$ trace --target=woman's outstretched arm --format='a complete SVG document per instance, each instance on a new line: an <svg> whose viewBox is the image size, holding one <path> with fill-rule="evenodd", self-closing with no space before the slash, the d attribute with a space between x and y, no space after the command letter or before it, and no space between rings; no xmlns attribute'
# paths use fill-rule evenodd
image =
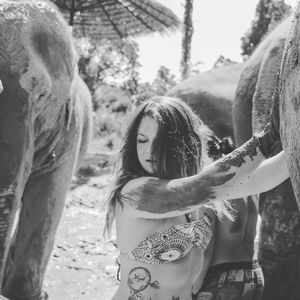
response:
<svg viewBox="0 0 300 300"><path fill-rule="evenodd" d="M284 153L279 154L270 160L266 160L267 150L276 142L267 128L264 132L248 141L244 145L210 165L197 175L173 180L163 180L152 177L144 177L132 180L123 188L122 195L122 200L125 205L136 217L153 218L159 218L175 216L191 211L200 206L211 201L232 199L263 192L276 186L289 176L285 162Z"/></svg>

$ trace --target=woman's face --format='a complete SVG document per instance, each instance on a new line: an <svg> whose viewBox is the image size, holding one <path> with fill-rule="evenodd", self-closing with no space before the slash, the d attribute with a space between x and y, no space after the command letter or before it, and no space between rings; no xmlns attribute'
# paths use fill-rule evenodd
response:
<svg viewBox="0 0 300 300"><path fill-rule="evenodd" d="M155 165L155 157L153 157L151 151L154 139L155 139L157 134L158 128L158 123L152 118L148 116L144 116L141 121L140 125L138 129L137 138L137 151L138 159L140 163L144 169L148 174L152 175L154 172L152 165L154 163Z"/></svg>

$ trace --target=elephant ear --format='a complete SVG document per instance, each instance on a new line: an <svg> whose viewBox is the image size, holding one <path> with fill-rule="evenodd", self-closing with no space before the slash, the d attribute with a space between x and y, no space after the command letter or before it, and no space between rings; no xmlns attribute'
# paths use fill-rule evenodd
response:
<svg viewBox="0 0 300 300"><path fill-rule="evenodd" d="M286 154L287 162L293 187L299 208L300 210L300 127L300 87L299 83L300 69L299 61L300 41L300 20L299 16L300 8L300 3L298 6L286 45L280 69L278 97L280 117L280 130L283 147Z"/></svg>

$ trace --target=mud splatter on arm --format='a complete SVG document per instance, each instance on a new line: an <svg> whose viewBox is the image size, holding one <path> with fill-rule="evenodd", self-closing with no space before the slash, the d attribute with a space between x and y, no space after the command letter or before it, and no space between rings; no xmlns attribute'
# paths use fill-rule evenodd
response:
<svg viewBox="0 0 300 300"><path fill-rule="evenodd" d="M144 217L156 218L179 215L192 210L210 201L238 198L244 196L244 192L241 184L247 180L247 175L257 168L265 158L259 148L259 141L255 136L241 147L212 164L196 175L184 178L172 180L162 180L157 178L149 177L139 178L132 181L124 187L123 196L123 201L137 211L143 212Z"/></svg>

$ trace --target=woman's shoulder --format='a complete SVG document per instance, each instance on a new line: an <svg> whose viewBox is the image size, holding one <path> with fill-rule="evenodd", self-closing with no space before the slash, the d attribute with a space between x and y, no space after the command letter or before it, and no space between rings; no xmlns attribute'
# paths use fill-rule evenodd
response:
<svg viewBox="0 0 300 300"><path fill-rule="evenodd" d="M146 182L147 182L150 180L156 180L159 178L147 176L140 176L142 177L137 177L130 180L125 184L121 191L121 195L124 196L127 194L131 194L135 195L134 191L144 186Z"/></svg>
<svg viewBox="0 0 300 300"><path fill-rule="evenodd" d="M125 209L128 216L140 218L147 218L147 216L143 215L146 213L144 212L143 212L138 209L139 205L139 203L143 201L143 194L141 191L149 180L156 180L159 178L147 176L140 176L142 177L137 177L130 180L124 185L120 192L120 202L123 208L124 209Z"/></svg>

